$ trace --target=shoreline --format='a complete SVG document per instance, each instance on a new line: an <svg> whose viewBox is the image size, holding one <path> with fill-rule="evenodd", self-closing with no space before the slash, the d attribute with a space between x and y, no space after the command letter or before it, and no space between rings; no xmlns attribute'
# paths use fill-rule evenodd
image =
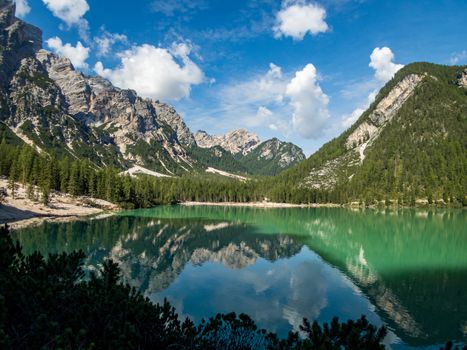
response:
<svg viewBox="0 0 467 350"><path fill-rule="evenodd" d="M269 208L339 208L344 206L338 204L331 203L315 204L297 204L289 203L267 202L204 202L188 201L179 203L179 205L186 206L218 206L241 207Z"/></svg>
<svg viewBox="0 0 467 350"><path fill-rule="evenodd" d="M28 196L25 188L18 184L14 199L9 189L7 192L7 196L4 201L0 205L0 224L7 224L14 229L37 225L45 221L59 222L62 221L72 221L87 217L115 211L119 208L112 203L99 199L92 198L84 196L73 196L59 192L54 192L50 193L49 205L45 205L39 202L38 198L31 200ZM8 188L7 181L4 179L0 179L0 188ZM38 189L36 187L33 192L38 193ZM35 197L40 197L37 193Z"/></svg>

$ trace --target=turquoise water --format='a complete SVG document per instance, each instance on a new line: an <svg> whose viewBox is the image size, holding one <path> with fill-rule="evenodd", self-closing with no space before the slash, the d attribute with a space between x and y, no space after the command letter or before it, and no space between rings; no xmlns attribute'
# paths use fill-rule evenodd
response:
<svg viewBox="0 0 467 350"><path fill-rule="evenodd" d="M461 210L418 211L414 210L386 211L335 209L266 209L223 207L194 207L173 206L123 212L110 217L66 223L49 223L13 232L27 253L37 250L46 253L82 249L86 254L86 269L96 270L104 259L110 257L120 264L125 281L138 288L155 303L167 297L180 313L198 321L219 312L247 312L261 326L284 335L291 329L297 330L303 318L325 322L337 316L342 320L359 318L363 313L376 325L386 324L390 331L386 341L392 348L433 347L450 339L464 343L467 338L467 242L466 213Z"/></svg>

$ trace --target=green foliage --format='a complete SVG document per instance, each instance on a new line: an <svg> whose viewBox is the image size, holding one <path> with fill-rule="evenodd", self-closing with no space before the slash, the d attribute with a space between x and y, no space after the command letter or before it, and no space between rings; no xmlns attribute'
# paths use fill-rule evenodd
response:
<svg viewBox="0 0 467 350"><path fill-rule="evenodd" d="M82 263L84 256L82 251L70 253L50 254L46 260L38 251L26 257L19 243L14 244L6 226L0 228L0 346L11 349L54 349L58 348L105 349L253 349L264 348L272 350L278 349L383 349L382 341L386 333L385 327L378 329L368 323L364 317L359 320L340 323L335 318L330 326L326 324L322 327L315 322L311 325L305 319L301 328L305 338L299 337L298 333L291 332L287 339L279 339L277 335L258 328L252 319L244 314L219 314L196 326L190 319L181 320L173 307L165 300L163 304L153 304L133 288L120 283L120 271L117 265L110 260L105 261L99 274L92 273L86 278Z"/></svg>
<svg viewBox="0 0 467 350"><path fill-rule="evenodd" d="M467 90L459 87L456 83L461 67L449 67L423 63L418 63L405 66L380 92L371 106L349 130L327 143L308 159L274 177L260 177L243 181L207 174L202 170L208 166L244 174L248 169L261 174L274 174L279 172L276 162L257 161L259 148L244 157L237 158L218 148L207 149L191 148L187 154L200 161L196 164L185 164L190 173L181 170L180 164L176 164L161 144L154 140L149 143L140 140L127 148L127 153L140 158L153 169L160 169L162 160L174 178L153 178L146 176L135 178L120 176L121 169L127 165L111 143L102 145L94 140L105 140L107 135L102 128L91 129L71 118L64 127L77 132L73 147L73 156L82 160L69 160L70 155L63 146L64 141L60 130L37 135L32 124L27 121L21 125L23 133L51 155L37 155L29 146L17 147L21 142L4 124L0 123L0 174L20 182L24 185L28 183L44 188L105 199L127 208L148 207L164 203L174 203L182 201L243 202L268 200L278 202L303 203L345 203L356 202L362 205L392 205L415 206L421 198L429 205L467 206L467 128ZM361 165L357 151L345 149L345 140L357 126L367 119L376 106L398 82L411 73L424 74L425 78L413 94L399 110L391 122L387 123L379 136L365 151L365 159ZM310 189L306 182L312 171L316 171L333 161L331 172L336 179L334 186ZM94 159L96 152L104 157L94 163L85 159ZM54 114L54 110L49 105L43 113ZM97 168L105 164L105 169Z"/></svg>
<svg viewBox="0 0 467 350"><path fill-rule="evenodd" d="M281 192L283 188L288 188L293 202L302 201L293 195L297 188L306 189L304 181L313 170L319 169L329 161L339 158L340 164L332 171L337 175L338 183L334 188L318 195L320 201L324 198L332 202L343 203L354 201L371 204L377 201L399 201L401 205L414 205L417 199L426 199L435 205L441 201L446 204L461 205L466 204L467 182L467 146L465 142L467 133L467 90L459 87L456 82L460 71L466 67L452 67L423 63L416 63L405 66L395 76L379 93L375 101L353 126L337 138L326 144L308 159L276 178L273 192ZM385 127L373 144L365 150L365 160L361 166L351 164L352 157L344 159L343 156L356 151L346 151L345 140L364 121L371 123L368 118L379 102L408 74L425 75L423 82L417 87L414 95L407 100L394 117Z"/></svg>
<svg viewBox="0 0 467 350"><path fill-rule="evenodd" d="M254 148L251 152L246 155L237 157L238 161L252 174L266 176L275 176L300 162L297 160L285 166L280 164L282 154L287 153L300 155L304 158L303 151L292 143L282 143L276 138L266 141ZM264 157L263 153L266 147L270 148L270 157Z"/></svg>
<svg viewBox="0 0 467 350"><path fill-rule="evenodd" d="M195 146L189 149L188 153L190 157L197 160L198 164L197 163L198 168L202 169L207 167L211 167L233 173L247 174L250 169L246 167L229 152L225 150L219 146L215 146L211 148L202 148Z"/></svg>
<svg viewBox="0 0 467 350"><path fill-rule="evenodd" d="M7 196L7 190L5 188L1 187L0 188L0 207L3 204Z"/></svg>
<svg viewBox="0 0 467 350"><path fill-rule="evenodd" d="M71 160L67 157L60 159L46 155L40 155L27 145L20 147L11 146L6 144L0 144L0 175L8 176L10 180L10 189L18 181L24 185L39 186L44 204L51 190L66 192L74 196L88 196L104 199L128 208L152 207L156 205L184 201L211 201L216 202L239 201L244 202L263 199L260 182L255 180L242 182L210 174L192 174L179 177L161 178L146 176L133 177L120 175L120 170L114 168L96 169L91 162L84 160Z"/></svg>

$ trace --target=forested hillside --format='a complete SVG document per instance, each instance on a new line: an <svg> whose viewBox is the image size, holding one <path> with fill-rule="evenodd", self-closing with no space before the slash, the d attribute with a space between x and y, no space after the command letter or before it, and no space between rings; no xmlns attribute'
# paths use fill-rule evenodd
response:
<svg viewBox="0 0 467 350"><path fill-rule="evenodd" d="M441 200L447 203L464 203L467 187L467 89L463 82L467 74L466 67L437 65L428 63L414 63L403 68L395 76L379 93L375 101L351 128L327 144L305 161L275 179L274 200L303 201L292 194L296 192L303 196L300 190L315 190L322 194L318 196L329 201L343 203L354 201L372 202L376 200L395 201L413 205L417 199L425 199L429 202Z"/></svg>

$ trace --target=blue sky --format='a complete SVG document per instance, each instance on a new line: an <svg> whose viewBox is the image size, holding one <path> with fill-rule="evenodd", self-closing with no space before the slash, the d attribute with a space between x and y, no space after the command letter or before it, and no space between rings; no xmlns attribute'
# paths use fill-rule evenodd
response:
<svg viewBox="0 0 467 350"><path fill-rule="evenodd" d="M349 126L374 98L374 94L402 65L416 61L426 61L443 64L467 64L467 0L410 1L342 0L251 0L243 1L177 0L146 0L120 1L94 0L17 0L18 15L43 29L44 47L70 58L77 68L86 74L101 74L120 87L134 89L141 95L173 104L193 131L201 129L214 134L223 133L233 128L245 127L259 134L262 139L274 137L293 142L302 147L308 155Z"/></svg>

